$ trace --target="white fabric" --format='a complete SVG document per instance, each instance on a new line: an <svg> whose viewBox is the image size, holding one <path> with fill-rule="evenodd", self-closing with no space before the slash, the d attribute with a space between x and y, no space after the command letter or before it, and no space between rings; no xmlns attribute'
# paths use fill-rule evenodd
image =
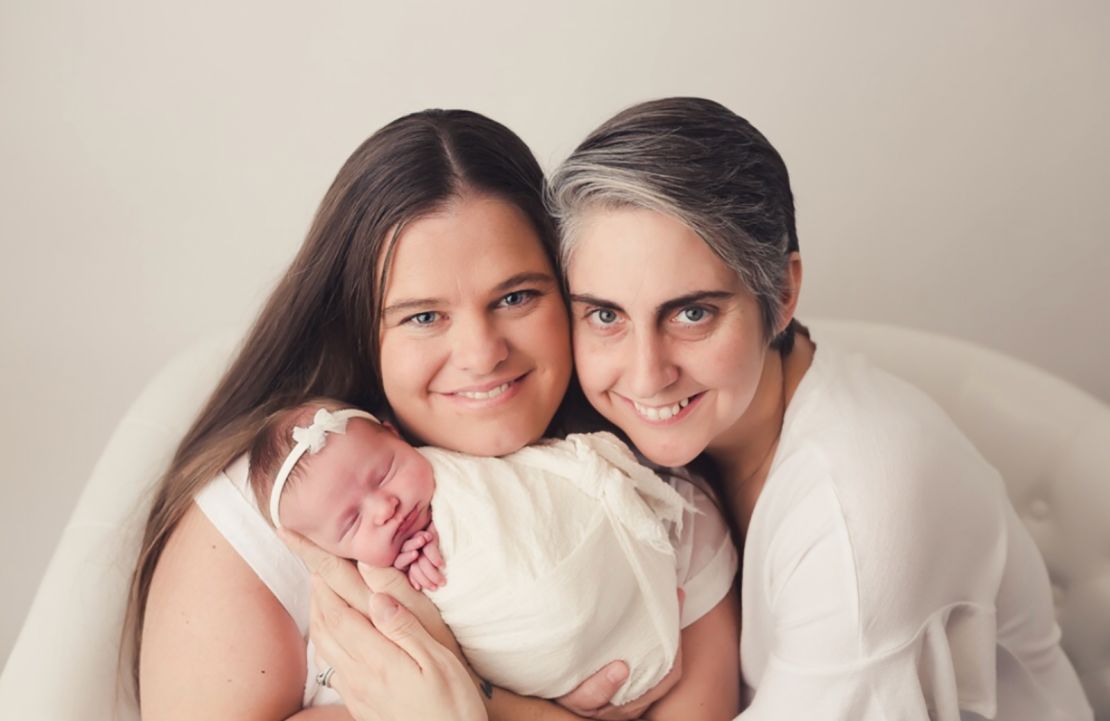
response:
<svg viewBox="0 0 1110 721"><path fill-rule="evenodd" d="M982 717L1016 721L1092 719L1075 673L1061 650L1047 574L1036 548L1007 500L1001 479L935 404L916 389L872 367L860 356L847 357L820 342L814 361L792 398L771 470L750 522L743 558L741 667L746 708L741 721L806 718L815 721L955 721Z"/></svg>
<svg viewBox="0 0 1110 721"><path fill-rule="evenodd" d="M590 585L574 575L562 586L551 584L550 589L566 600L593 597L584 619L592 628L605 627L604 634L578 637L558 650L566 656L557 676L549 666L551 684L572 677L578 679L566 691L604 664L617 658L628 660L633 673L621 692L633 699L630 692L669 669L674 653L661 653L646 615L648 608L673 607L666 623L685 628L709 611L730 591L739 561L724 521L712 500L688 480L672 477L664 484L636 463L633 470L648 497L666 499L659 505L682 510L675 527L682 530L671 542L665 569L668 580L647 598L633 579L623 555L614 557L615 545L601 549L589 577L599 580ZM484 481L468 482L471 461L509 463L503 459L475 459L434 449L421 449L434 464L437 486L432 515L439 532L450 581L442 590L430 594L480 674L486 671L468 646L466 629L455 626L448 607L461 609L467 599L478 607L484 599L503 598L503 603L483 605L500 616L499 622L509 631L513 616L525 610L505 584L507 566L495 563L488 571L458 570L468 561L460 552L470 531L493 533L486 525L492 517L517 536L528 529L523 515L497 516L510 507L498 502L502 497L520 503L524 495L491 494L485 510L477 500ZM200 508L291 614L303 634L307 633L309 602L307 572L302 563L283 545L261 516L247 480L248 463L245 457L238 459L195 497ZM528 486L533 505L514 506L515 512L532 514L551 530L571 535L594 529L596 538L618 543L598 495L617 492L621 509L634 505L614 487L613 463L622 469L631 455L621 446L625 459L603 450L612 460L604 464L596 451L575 462L579 474L571 476L572 483L550 483L550 474L538 474L542 482ZM574 440L520 450L518 464L551 465L582 443ZM340 702L336 693L315 684L315 655L310 645L304 697L306 706ZM509 557L525 544L488 540L501 535L486 535L485 551ZM549 613L538 629L525 625L537 640L551 624L566 623L565 614ZM680 620L674 608L677 586L686 593ZM448 511L457 497L467 504L466 514ZM567 548L550 545L547 553L567 557ZM529 671L536 659L529 656L517 671ZM495 671L486 678L501 686L502 680ZM632 525L644 517L628 513ZM446 504L443 493L451 493L452 504ZM641 531L650 536L654 525ZM512 583L526 583L519 575Z"/></svg>
<svg viewBox="0 0 1110 721"><path fill-rule="evenodd" d="M248 479L249 461L245 454L235 461L195 495L197 505L282 604L296 623L302 635L307 635L310 605L309 570L292 551L280 541L261 513Z"/></svg>
<svg viewBox="0 0 1110 721"><path fill-rule="evenodd" d="M422 449L435 469L436 485L432 511L450 581L442 588L429 593L478 675L521 695L553 698L569 692L586 677L617 657L627 661L632 672L612 703L623 704L652 688L670 670L678 649L680 627L675 552L671 535L678 539L685 512L694 511L673 488L635 460L628 448L610 434L577 435L527 448L503 458L478 458L436 449ZM727 592L729 581L723 582L718 599Z"/></svg>

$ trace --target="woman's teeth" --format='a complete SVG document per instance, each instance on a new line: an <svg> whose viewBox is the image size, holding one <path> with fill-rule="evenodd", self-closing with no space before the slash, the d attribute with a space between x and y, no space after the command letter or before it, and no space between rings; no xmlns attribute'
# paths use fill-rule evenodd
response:
<svg viewBox="0 0 1110 721"><path fill-rule="evenodd" d="M508 382L487 391L460 391L455 394L468 399L481 400L494 398L502 394L511 386L511 382Z"/></svg>
<svg viewBox="0 0 1110 721"><path fill-rule="evenodd" d="M649 420L666 420L671 418L676 415L689 404L689 398L686 398L670 406L654 407L645 406L633 401L633 405L638 413Z"/></svg>

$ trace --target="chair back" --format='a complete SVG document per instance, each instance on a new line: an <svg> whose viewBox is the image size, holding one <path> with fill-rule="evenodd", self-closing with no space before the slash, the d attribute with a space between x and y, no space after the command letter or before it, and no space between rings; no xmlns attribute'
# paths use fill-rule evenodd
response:
<svg viewBox="0 0 1110 721"><path fill-rule="evenodd" d="M140 720L128 673L117 675L120 634L130 580L150 504L153 485L168 465L177 445L224 370L241 332L203 340L169 362L148 384L121 419L97 463L60 538L0 678L0 717L3 721L105 719Z"/></svg>
<svg viewBox="0 0 1110 721"><path fill-rule="evenodd" d="M911 382L936 399L1007 481L1009 495L1045 557L1053 586L1064 648L1077 669L1099 721L1110 721L1110 461L1110 407L1038 368L967 342L926 332L862 322L820 321L810 325L819 344L826 341L866 354L875 364ZM61 537L0 680L0 719L73 721L90 718L140 719L129 685L116 682L118 644L128 585L150 500L149 489L168 464L176 445L223 371L238 338L237 334L205 340L174 359L148 384L113 433Z"/></svg>
<svg viewBox="0 0 1110 721"><path fill-rule="evenodd" d="M1050 576L1064 650L1075 667L1099 721L1110 721L1110 406L1037 367L963 340L928 332L873 323L828 320L810 324L814 339L864 354L874 364L920 388L938 402L986 458L1003 475L1010 498L1043 555Z"/></svg>

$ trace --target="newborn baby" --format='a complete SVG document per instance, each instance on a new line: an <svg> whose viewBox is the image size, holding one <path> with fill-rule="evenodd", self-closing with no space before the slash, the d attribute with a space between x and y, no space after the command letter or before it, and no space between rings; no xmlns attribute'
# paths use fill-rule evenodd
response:
<svg viewBox="0 0 1110 721"><path fill-rule="evenodd" d="M631 674L612 703L626 703L652 688L670 670L679 647L680 619L676 590L682 583L677 567L675 543L692 506L677 490L636 461L628 448L610 434L571 435L567 439L545 441L501 458L475 457L433 448L414 448L370 414L325 399L277 412L267 421L252 445L250 479L260 504L275 526L293 529L335 555L376 566L399 568L434 601L478 675L518 694L554 698L567 693L611 659L627 660ZM311 684L311 652L306 704L324 702L327 690ZM702 614L728 592L736 563L733 549L728 576ZM682 618L685 627L697 618Z"/></svg>

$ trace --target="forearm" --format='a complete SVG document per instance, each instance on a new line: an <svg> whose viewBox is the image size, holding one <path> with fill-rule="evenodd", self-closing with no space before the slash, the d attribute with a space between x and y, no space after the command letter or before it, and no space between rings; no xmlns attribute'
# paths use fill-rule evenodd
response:
<svg viewBox="0 0 1110 721"><path fill-rule="evenodd" d="M520 696L500 688L494 688L489 696L483 694L489 721L583 721L584 717L578 716L550 700Z"/></svg>
<svg viewBox="0 0 1110 721"><path fill-rule="evenodd" d="M739 605L734 593L730 592L719 604L682 632L683 676L669 693L650 707L644 715L649 721L727 721L739 714Z"/></svg>
<svg viewBox="0 0 1110 721"><path fill-rule="evenodd" d="M307 708L303 709L287 719L287 721L353 721L353 718L345 706L341 705L328 705Z"/></svg>

